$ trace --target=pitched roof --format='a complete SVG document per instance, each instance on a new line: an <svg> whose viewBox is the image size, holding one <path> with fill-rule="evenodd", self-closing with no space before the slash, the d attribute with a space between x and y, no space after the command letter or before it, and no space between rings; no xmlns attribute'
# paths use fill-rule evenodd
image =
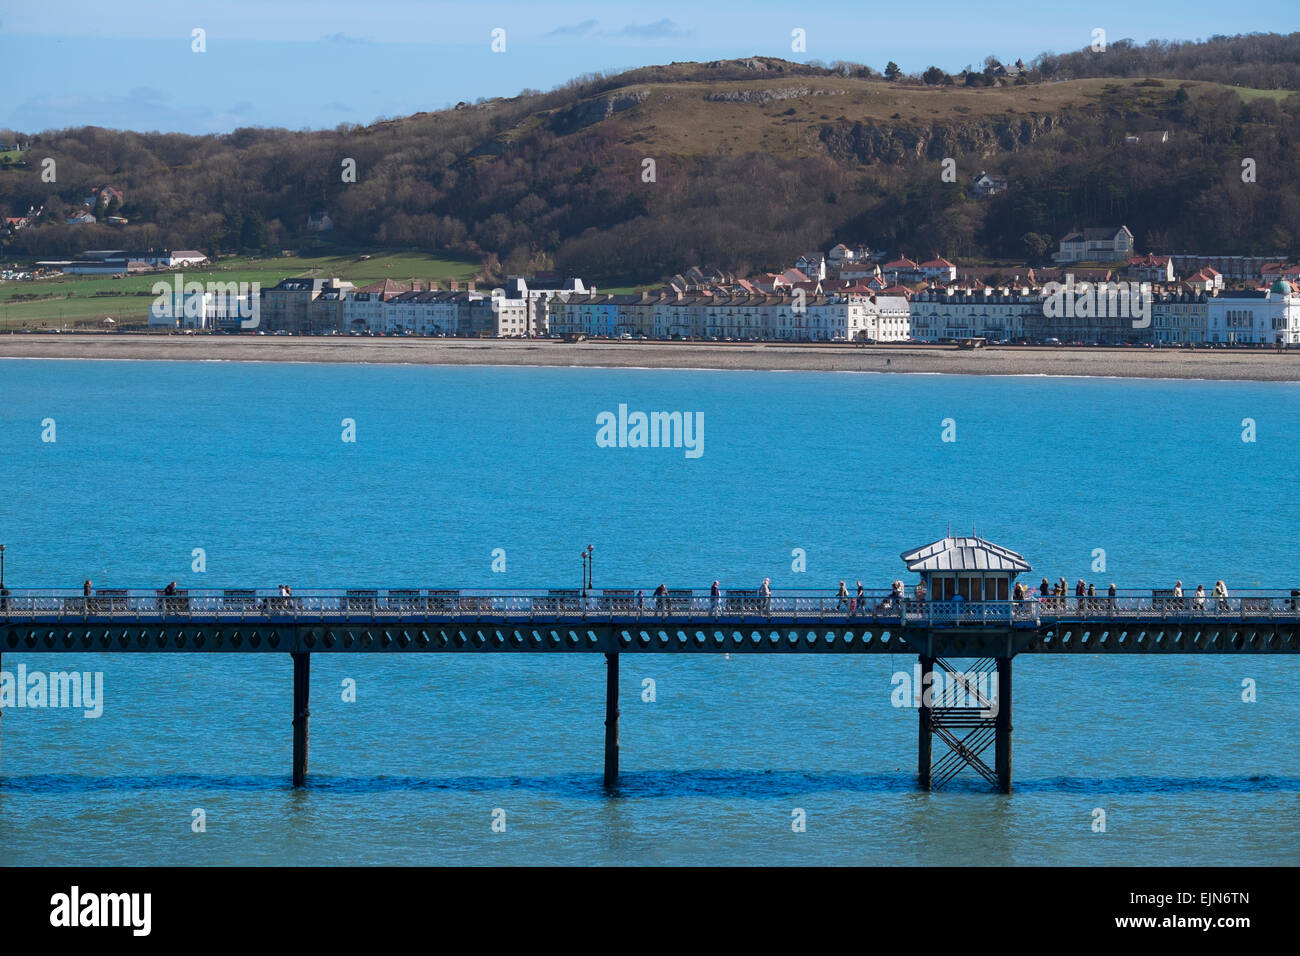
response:
<svg viewBox="0 0 1300 956"><path fill-rule="evenodd" d="M975 536L963 537L948 536L935 542L905 552L900 556L907 565L909 571L987 570L1017 573L1032 570L1027 561L1016 552Z"/></svg>
<svg viewBox="0 0 1300 956"><path fill-rule="evenodd" d="M1083 230L1083 235L1084 239L1090 241L1111 240L1121 232L1127 232L1126 226L1115 227L1087 228Z"/></svg>
<svg viewBox="0 0 1300 956"><path fill-rule="evenodd" d="M386 278L362 287L354 291L365 293L379 293L381 300L407 292L412 291L412 285L396 281L390 278Z"/></svg>
<svg viewBox="0 0 1300 956"><path fill-rule="evenodd" d="M880 294L888 296L901 296L910 299L914 292L910 287L902 285L891 285L880 290Z"/></svg>

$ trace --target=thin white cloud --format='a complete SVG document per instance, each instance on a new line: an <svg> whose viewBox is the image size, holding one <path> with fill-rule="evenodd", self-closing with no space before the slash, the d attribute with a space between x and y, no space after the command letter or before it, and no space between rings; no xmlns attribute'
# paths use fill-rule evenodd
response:
<svg viewBox="0 0 1300 956"><path fill-rule="evenodd" d="M322 41L326 42L361 45L373 45L376 41L368 38L355 36L339 32L322 36Z"/></svg>
<svg viewBox="0 0 1300 956"><path fill-rule="evenodd" d="M663 18L653 23L638 25L627 25L616 31L611 35L642 39L679 39L690 35L691 31L680 26L674 21L668 18Z"/></svg>
<svg viewBox="0 0 1300 956"><path fill-rule="evenodd" d="M576 37L585 36L593 33L600 22L595 19L588 19L575 24L557 27L544 35L547 36L572 36Z"/></svg>

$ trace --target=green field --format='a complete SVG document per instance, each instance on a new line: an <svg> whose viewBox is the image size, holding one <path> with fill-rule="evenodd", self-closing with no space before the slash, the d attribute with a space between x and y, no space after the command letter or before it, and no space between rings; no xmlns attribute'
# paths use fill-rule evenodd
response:
<svg viewBox="0 0 1300 956"><path fill-rule="evenodd" d="M184 281L257 282L266 289L286 278L296 276L323 277L333 276L362 285L386 278L404 282L413 278L444 283L449 278L466 280L480 270L479 262L442 259L421 253L374 253L362 261L358 254L268 258L226 257L207 267L118 277L100 276L69 276L26 282L0 282L0 328L99 327L105 317L112 317L119 325L145 322L154 284L160 281L173 282L175 273L183 273ZM14 302L15 297L40 295L39 299Z"/></svg>
<svg viewBox="0 0 1300 956"><path fill-rule="evenodd" d="M1242 100L1248 102L1262 98L1270 98L1280 103L1288 97L1294 95L1294 91L1285 89L1275 90L1260 89L1245 87L1225 85L1226 89L1236 92Z"/></svg>

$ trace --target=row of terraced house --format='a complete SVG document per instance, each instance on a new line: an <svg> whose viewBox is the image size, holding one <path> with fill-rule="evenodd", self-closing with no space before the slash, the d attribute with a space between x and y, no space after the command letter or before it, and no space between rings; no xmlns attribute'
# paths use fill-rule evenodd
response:
<svg viewBox="0 0 1300 956"><path fill-rule="evenodd" d="M1147 310L1106 310L1107 314L1065 314L1048 308L1046 287L990 288L967 290L947 288L919 292L910 302L910 336L924 343L979 337L997 341L1057 341L1105 345L1141 344L1172 345L1242 344L1259 345L1300 345L1300 296L1292 283L1281 277L1266 288L1204 291L1155 289L1149 293Z"/></svg>
<svg viewBox="0 0 1300 956"><path fill-rule="evenodd" d="M909 335L909 303L904 295L869 294L862 289L823 291L819 285L770 293L750 292L693 294L670 288L656 293L612 294L586 288L579 278L540 284L517 278L498 289L478 290L472 281L462 290L454 280L445 290L430 282L424 289L389 280L362 288L336 279L292 278L260 293L260 329L308 334L335 331L426 335L516 337L556 334L620 337L809 341L905 341Z"/></svg>
<svg viewBox="0 0 1300 956"><path fill-rule="evenodd" d="M670 339L810 341L906 341L909 336L909 311L907 297L851 291L809 292L799 289L788 292L728 294L690 294L677 291L634 295L587 294L553 298L549 304L550 330L557 333Z"/></svg>
<svg viewBox="0 0 1300 956"><path fill-rule="evenodd" d="M433 283L418 287L389 280L359 289L336 279L292 278L260 292L260 330L302 333L351 332L492 337L521 337L554 334L661 339L804 341L937 342L968 339L1080 342L1090 344L1300 344L1300 303L1295 275L1252 289L1226 290L1212 280L1154 287L1145 313L1048 309L1049 286L1032 281L996 287L955 283L914 292L900 287L814 281L760 291L754 285L663 290L638 294L603 294L576 279L543 281L512 279L501 289L484 290L451 282L446 290ZM177 306L182 325L233 327L235 310L192 319Z"/></svg>

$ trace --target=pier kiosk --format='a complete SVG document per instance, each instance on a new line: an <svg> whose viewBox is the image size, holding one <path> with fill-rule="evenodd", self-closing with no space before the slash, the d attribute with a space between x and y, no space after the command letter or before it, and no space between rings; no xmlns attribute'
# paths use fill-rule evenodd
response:
<svg viewBox="0 0 1300 956"><path fill-rule="evenodd" d="M965 601L1010 601L1015 576L1033 570L1025 559L1016 552L978 537L950 537L904 552L901 557L910 572L920 573L929 601L953 601L958 594Z"/></svg>
<svg viewBox="0 0 1300 956"><path fill-rule="evenodd" d="M932 628L926 635L925 648L918 648L920 664L918 762L919 785L926 791L942 786L968 766L1006 794L1011 791L1011 661L1016 649L1009 629L1003 642L985 630L975 664L962 671L951 663L952 658L971 656L964 643L948 642L943 628ZM960 602L1009 602L1016 576L1033 569L1019 553L976 536L957 537L948 536L900 555L908 570L920 575L930 605ZM948 753L937 762L932 760L932 741L936 735L948 746ZM989 768L980 755L992 744L995 750L994 768ZM990 665L996 668L996 679L991 681L986 676Z"/></svg>

